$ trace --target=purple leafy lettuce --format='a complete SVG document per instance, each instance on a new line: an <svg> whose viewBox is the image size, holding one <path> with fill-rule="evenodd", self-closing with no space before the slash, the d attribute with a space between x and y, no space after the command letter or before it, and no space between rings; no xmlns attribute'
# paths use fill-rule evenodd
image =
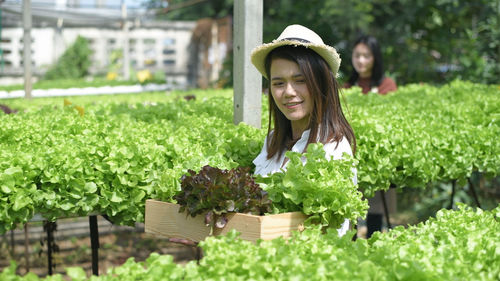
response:
<svg viewBox="0 0 500 281"><path fill-rule="evenodd" d="M259 185L255 183L249 168L240 167L235 169L224 170L206 165L197 173L192 170L188 170L189 174L181 176L181 190L174 198L181 207L178 212L185 212L193 217L197 215L205 213L205 222L207 225L212 224L220 228L224 227L227 222L226 213L234 212L245 213L256 215L263 215L271 211L271 201L269 200L267 192L261 189Z"/></svg>

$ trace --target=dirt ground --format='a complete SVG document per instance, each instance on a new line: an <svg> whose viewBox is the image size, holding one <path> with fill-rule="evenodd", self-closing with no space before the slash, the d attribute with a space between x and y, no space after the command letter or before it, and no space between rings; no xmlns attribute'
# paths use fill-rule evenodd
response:
<svg viewBox="0 0 500 281"><path fill-rule="evenodd" d="M191 260L196 259L196 251L195 247L170 242L165 238L145 233L142 224L135 227L102 225L108 223L99 218L99 241L100 247L98 251L99 257L99 274L105 274L109 268L119 266L132 257L137 261L144 261L153 252L172 255L177 263L184 264ZM46 234L39 226L32 226L28 223L28 239L26 240L23 229L18 229L13 232L9 232L0 237L0 271L10 265L9 260L14 260L18 265L18 274L24 275L28 270L41 277L48 275L48 262ZM65 228L65 230L54 232L55 243L58 250L54 252L52 261L55 266L53 273L65 274L65 267L78 266L84 268L88 275L92 274L92 251L89 231L85 228L79 226L86 223L85 217L81 220L67 222L57 221L58 228ZM67 228L74 230L68 234ZM27 249L25 241L29 241ZM30 261L26 264L26 256Z"/></svg>

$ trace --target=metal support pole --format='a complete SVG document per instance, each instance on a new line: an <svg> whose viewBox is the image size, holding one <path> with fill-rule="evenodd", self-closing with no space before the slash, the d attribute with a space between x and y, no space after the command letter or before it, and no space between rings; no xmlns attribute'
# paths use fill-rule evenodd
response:
<svg viewBox="0 0 500 281"><path fill-rule="evenodd" d="M24 226L25 250L25 257L26 263L25 267L27 273L28 272L30 271L29 252L29 241L28 228L28 224L27 222Z"/></svg>
<svg viewBox="0 0 500 281"><path fill-rule="evenodd" d="M451 194L450 203L448 209L452 209L453 207L454 202L454 198L456 186L456 180L452 180L452 190Z"/></svg>
<svg viewBox="0 0 500 281"><path fill-rule="evenodd" d="M385 197L385 191L383 190L381 190L381 197L383 205L385 217L386 217L386 221L388 229L392 229L392 227L390 221L388 209Z"/></svg>
<svg viewBox="0 0 500 281"><path fill-rule="evenodd" d="M356 241L358 237L358 224L357 222L354 226L355 233L352 238L352 241Z"/></svg>
<svg viewBox="0 0 500 281"><path fill-rule="evenodd" d="M11 245L11 256L13 257L15 254L15 245L14 234L14 230L12 230L10 231Z"/></svg>
<svg viewBox="0 0 500 281"><path fill-rule="evenodd" d="M4 64L3 49L0 48L0 73L3 73L4 69ZM0 40L2 37L2 27L0 23ZM0 22L1 24L2 16L2 9L0 9ZM0 2L4 2L2 1L0 1Z"/></svg>
<svg viewBox="0 0 500 281"><path fill-rule="evenodd" d="M90 237L91 241L92 259L92 269L93 275L99 275L98 265L98 261L99 257L98 257L99 239L97 219L98 218L94 215L89 216Z"/></svg>
<svg viewBox="0 0 500 281"><path fill-rule="evenodd" d="M53 252L55 252L54 245L54 238L53 233L56 228L56 222L44 221L44 228L47 234L47 249L48 269L48 275L52 275L53 273L53 268L55 267L53 263Z"/></svg>
<svg viewBox="0 0 500 281"><path fill-rule="evenodd" d="M23 52L24 79L25 99L31 99L32 97L31 93L32 89L32 72L31 65L32 67L31 58L31 29L32 25L31 8L31 0L23 0L23 20L24 34L23 41L24 45Z"/></svg>
<svg viewBox="0 0 500 281"><path fill-rule="evenodd" d="M201 246L200 248L199 243L188 239L178 238L169 238L168 241L172 243L182 244L183 245L191 247L194 251L195 257L198 265L203 256L203 252Z"/></svg>
<svg viewBox="0 0 500 281"><path fill-rule="evenodd" d="M233 117L235 125L243 122L258 128L261 128L262 85L262 77L258 71L252 65L250 60L251 50L262 43L263 2L263 0L234 0L234 35L233 52L234 106L234 115Z"/></svg>
<svg viewBox="0 0 500 281"><path fill-rule="evenodd" d="M195 249L196 252L195 257L196 261L197 259L197 264L199 264L201 259L203 256L202 248L201 247L197 245Z"/></svg>
<svg viewBox="0 0 500 281"><path fill-rule="evenodd" d="M129 43L129 28L127 20L127 5L122 1L122 21L123 27L122 25L123 43L123 53L122 51L123 59L123 79L126 80L130 80L130 68L129 70L130 64Z"/></svg>
<svg viewBox="0 0 500 281"><path fill-rule="evenodd" d="M5 244L8 249L8 241L7 232L6 232L2 234L2 239L0 243L0 247L4 246L2 245Z"/></svg>
<svg viewBox="0 0 500 281"><path fill-rule="evenodd" d="M472 194L476 204L480 209L481 207L477 194L475 190L474 184L472 182L470 178L468 178L469 188Z"/></svg>

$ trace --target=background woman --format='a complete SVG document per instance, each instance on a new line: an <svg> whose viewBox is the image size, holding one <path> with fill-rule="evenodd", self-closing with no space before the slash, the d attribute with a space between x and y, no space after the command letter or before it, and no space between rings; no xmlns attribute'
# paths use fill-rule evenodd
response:
<svg viewBox="0 0 500 281"><path fill-rule="evenodd" d="M355 86L361 87L363 94L374 93L384 95L390 92L397 90L397 86L394 80L384 75L383 60L381 50L378 42L375 37L367 35L362 35L355 41L352 56L353 71L348 81L343 87L348 88ZM366 220L367 230L366 238L370 238L374 231L382 231L384 209L383 205L382 196L385 196L387 206L390 213L394 213L396 208L396 196L395 189L390 189L384 193L378 191L373 198L369 198L369 208Z"/></svg>
<svg viewBox="0 0 500 281"><path fill-rule="evenodd" d="M352 59L353 71L348 81L344 86L345 88L349 88L353 86L360 86L363 94L367 94L370 92L384 95L390 92L397 90L397 86L394 80L384 75L383 60L381 51L377 40L374 36L364 35L358 38L355 42L352 54Z"/></svg>

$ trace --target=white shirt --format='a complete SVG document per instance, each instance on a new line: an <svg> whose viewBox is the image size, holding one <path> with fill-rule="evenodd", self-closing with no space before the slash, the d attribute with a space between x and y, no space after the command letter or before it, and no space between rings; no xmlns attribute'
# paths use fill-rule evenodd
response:
<svg viewBox="0 0 500 281"><path fill-rule="evenodd" d="M262 176L266 176L281 171L281 169L285 170L289 162L286 162L284 166L285 157L285 153L283 153L278 160L278 154L276 154L271 158L267 160L267 144L268 138L266 137L263 147L260 153L253 161L256 167L254 173ZM344 152L345 152L352 156L352 151L348 141L344 136L337 146L337 142L331 142L324 145L325 155L326 159L332 159L336 160L341 159ZM309 130L304 131L301 137L292 148L291 151L301 153L305 150L310 133L310 128ZM349 221L347 218L338 230L339 237L345 235L349 228ZM354 168L354 175L353 180L354 184L357 184L356 170ZM306 162L306 158L302 158L302 162Z"/></svg>

